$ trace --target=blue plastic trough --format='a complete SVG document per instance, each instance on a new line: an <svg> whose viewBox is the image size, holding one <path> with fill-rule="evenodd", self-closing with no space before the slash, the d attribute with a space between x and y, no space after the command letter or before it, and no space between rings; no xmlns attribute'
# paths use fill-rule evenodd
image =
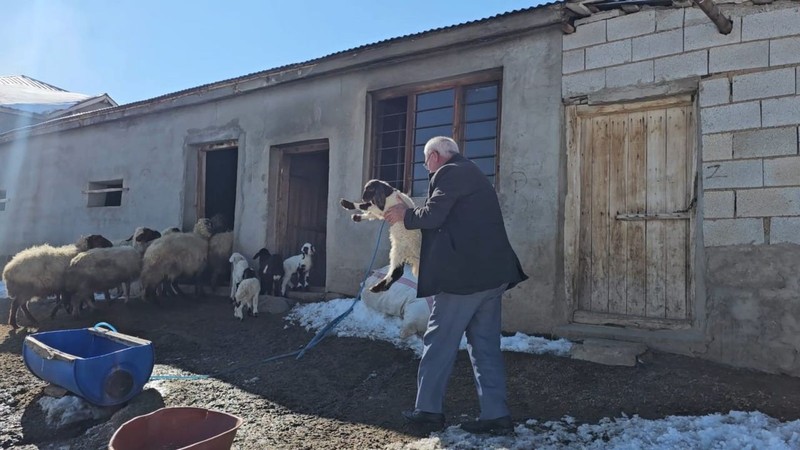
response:
<svg viewBox="0 0 800 450"><path fill-rule="evenodd" d="M154 364L154 355L152 343L143 339L99 328L86 328L36 333L25 338L23 346L23 358L28 369L40 379L62 387L96 405L107 406L122 404L139 393L151 375Z"/></svg>

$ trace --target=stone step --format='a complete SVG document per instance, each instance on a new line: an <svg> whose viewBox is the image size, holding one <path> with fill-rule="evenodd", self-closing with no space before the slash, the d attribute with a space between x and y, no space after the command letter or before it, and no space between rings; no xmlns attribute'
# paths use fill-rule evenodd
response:
<svg viewBox="0 0 800 450"><path fill-rule="evenodd" d="M606 365L635 366L637 361L637 357L642 354L647 350L647 346L643 344L623 341L591 338L572 346L570 354L573 359L583 360Z"/></svg>

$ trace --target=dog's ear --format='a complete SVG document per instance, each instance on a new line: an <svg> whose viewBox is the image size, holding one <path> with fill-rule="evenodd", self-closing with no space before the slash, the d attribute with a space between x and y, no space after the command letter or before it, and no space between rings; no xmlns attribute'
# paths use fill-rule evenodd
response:
<svg viewBox="0 0 800 450"><path fill-rule="evenodd" d="M386 190L381 187L379 187L374 191L374 195L372 199L372 203L382 211L384 210L387 196Z"/></svg>

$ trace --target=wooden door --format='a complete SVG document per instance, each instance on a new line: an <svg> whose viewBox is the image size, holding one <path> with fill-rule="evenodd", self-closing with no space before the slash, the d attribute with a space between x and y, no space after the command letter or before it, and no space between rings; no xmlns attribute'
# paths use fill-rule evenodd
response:
<svg viewBox="0 0 800 450"><path fill-rule="evenodd" d="M568 108L568 182L567 215L565 223L568 292L574 303L573 321L581 323L625 325L647 328L679 328L687 326L691 316L692 292L692 225L693 221L695 124L694 108L690 97L658 101L610 106L581 106Z"/></svg>
<svg viewBox="0 0 800 450"><path fill-rule="evenodd" d="M316 253L313 259L313 267L309 280L310 286L325 287L326 263L325 259L328 191L328 172L329 166L327 150L319 151L317 146L295 147L284 151L281 163L278 229L278 249L284 257L299 254L302 245L307 242L315 246Z"/></svg>

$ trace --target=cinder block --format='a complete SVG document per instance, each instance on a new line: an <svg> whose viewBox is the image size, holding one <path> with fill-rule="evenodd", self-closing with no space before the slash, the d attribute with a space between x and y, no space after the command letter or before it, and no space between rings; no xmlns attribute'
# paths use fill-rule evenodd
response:
<svg viewBox="0 0 800 450"><path fill-rule="evenodd" d="M795 243L800 244L800 217L776 217L771 219L770 238L770 244L785 243Z"/></svg>
<svg viewBox="0 0 800 450"><path fill-rule="evenodd" d="M777 188L749 189L741 190L737 191L736 202L737 217L762 217L785 216L795 216L800 215L800 187L781 187Z"/></svg>
<svg viewBox="0 0 800 450"><path fill-rule="evenodd" d="M706 107L730 103L730 80L726 77L722 77L720 78L716 78L703 80L700 85L700 107Z"/></svg>
<svg viewBox="0 0 800 450"><path fill-rule="evenodd" d="M732 159L732 133L722 133L718 134L702 135L702 149L703 161L709 161L728 160Z"/></svg>
<svg viewBox="0 0 800 450"><path fill-rule="evenodd" d="M707 23L709 20L708 16L698 7L692 3L692 6L688 8L684 8L685 13L683 27L690 27L696 25Z"/></svg>
<svg viewBox="0 0 800 450"><path fill-rule="evenodd" d="M576 48L585 47L606 42L606 21L600 21L583 25L577 27L575 33L564 36L563 41L563 50L571 50Z"/></svg>
<svg viewBox="0 0 800 450"><path fill-rule="evenodd" d="M708 134L729 131L741 130L761 127L761 108L758 101L753 102L739 103L714 107L702 108L701 113L702 130L703 134Z"/></svg>
<svg viewBox="0 0 800 450"><path fill-rule="evenodd" d="M749 15L743 17L742 30L742 40L745 41L788 36L800 34L800 7L787 8Z"/></svg>
<svg viewBox="0 0 800 450"><path fill-rule="evenodd" d="M656 31L659 32L674 29L682 28L684 19L684 9L670 9L656 10Z"/></svg>
<svg viewBox="0 0 800 450"><path fill-rule="evenodd" d="M768 159L764 159L764 182L765 186L800 186L800 156L793 156L784 158Z"/></svg>
<svg viewBox="0 0 800 450"><path fill-rule="evenodd" d="M605 44L593 46L586 49L586 69L592 69L616 65L630 62L631 58L631 40L627 39L620 41L612 42Z"/></svg>
<svg viewBox="0 0 800 450"><path fill-rule="evenodd" d="M606 87L617 87L632 86L649 83L653 83L653 61L644 61L642 62L607 68L606 71Z"/></svg>
<svg viewBox="0 0 800 450"><path fill-rule="evenodd" d="M692 76L701 75L708 75L708 55L707 50L701 50L699 51L661 58L655 60L655 80L659 81L686 78Z"/></svg>
<svg viewBox="0 0 800 450"><path fill-rule="evenodd" d="M691 26L684 29L684 50L688 51L739 43L741 40L741 17L731 17L733 25L732 32L726 35L721 34L715 25L709 20L699 25Z"/></svg>
<svg viewBox="0 0 800 450"><path fill-rule="evenodd" d="M800 63L800 36L781 39L775 39L770 41L770 65L773 66Z"/></svg>
<svg viewBox="0 0 800 450"><path fill-rule="evenodd" d="M734 218L734 191L730 190L731 191L708 191L703 193L704 201L704 208L703 210L705 218Z"/></svg>
<svg viewBox="0 0 800 450"><path fill-rule="evenodd" d="M709 65L709 73L715 73L755 68L766 67L769 65L769 41L759 41L732 45L723 47L710 48Z"/></svg>
<svg viewBox="0 0 800 450"><path fill-rule="evenodd" d="M683 30L679 29L671 31L638 37L632 39L632 59L635 61L654 58L681 53L683 52Z"/></svg>
<svg viewBox="0 0 800 450"><path fill-rule="evenodd" d="M761 158L753 160L727 161L703 163L703 185L705 190L714 189L747 188L750 187L759 187L763 186L763 166Z"/></svg>
<svg viewBox="0 0 800 450"><path fill-rule="evenodd" d="M704 245L709 247L733 245L764 244L764 228L762 219L713 219L703 221Z"/></svg>
<svg viewBox="0 0 800 450"><path fill-rule="evenodd" d="M800 124L800 96L794 96L764 100L762 102L762 118L763 126L767 127L771 126L792 125Z"/></svg>
<svg viewBox="0 0 800 450"><path fill-rule="evenodd" d="M741 75L737 75L733 77L733 101L741 101L759 98L765 98L795 94L795 68L786 68L784 69L772 70Z"/></svg>
<svg viewBox="0 0 800 450"><path fill-rule="evenodd" d="M754 130L742 132L737 132L733 134L733 156L735 159L785 155L797 155L797 132L796 127L787 127L785 128L771 128Z"/></svg>
<svg viewBox="0 0 800 450"><path fill-rule="evenodd" d="M562 55L562 73L567 74L581 71L585 69L584 62L584 49L576 49L578 50L565 51Z"/></svg>
<svg viewBox="0 0 800 450"><path fill-rule="evenodd" d="M656 32L656 18L654 10L647 10L615 18L607 21L607 32L608 40L612 41Z"/></svg>
<svg viewBox="0 0 800 450"><path fill-rule="evenodd" d="M605 88L605 69L598 69L596 70L586 71L570 75L566 75L562 77L562 95L566 98L578 95L586 94Z"/></svg>

